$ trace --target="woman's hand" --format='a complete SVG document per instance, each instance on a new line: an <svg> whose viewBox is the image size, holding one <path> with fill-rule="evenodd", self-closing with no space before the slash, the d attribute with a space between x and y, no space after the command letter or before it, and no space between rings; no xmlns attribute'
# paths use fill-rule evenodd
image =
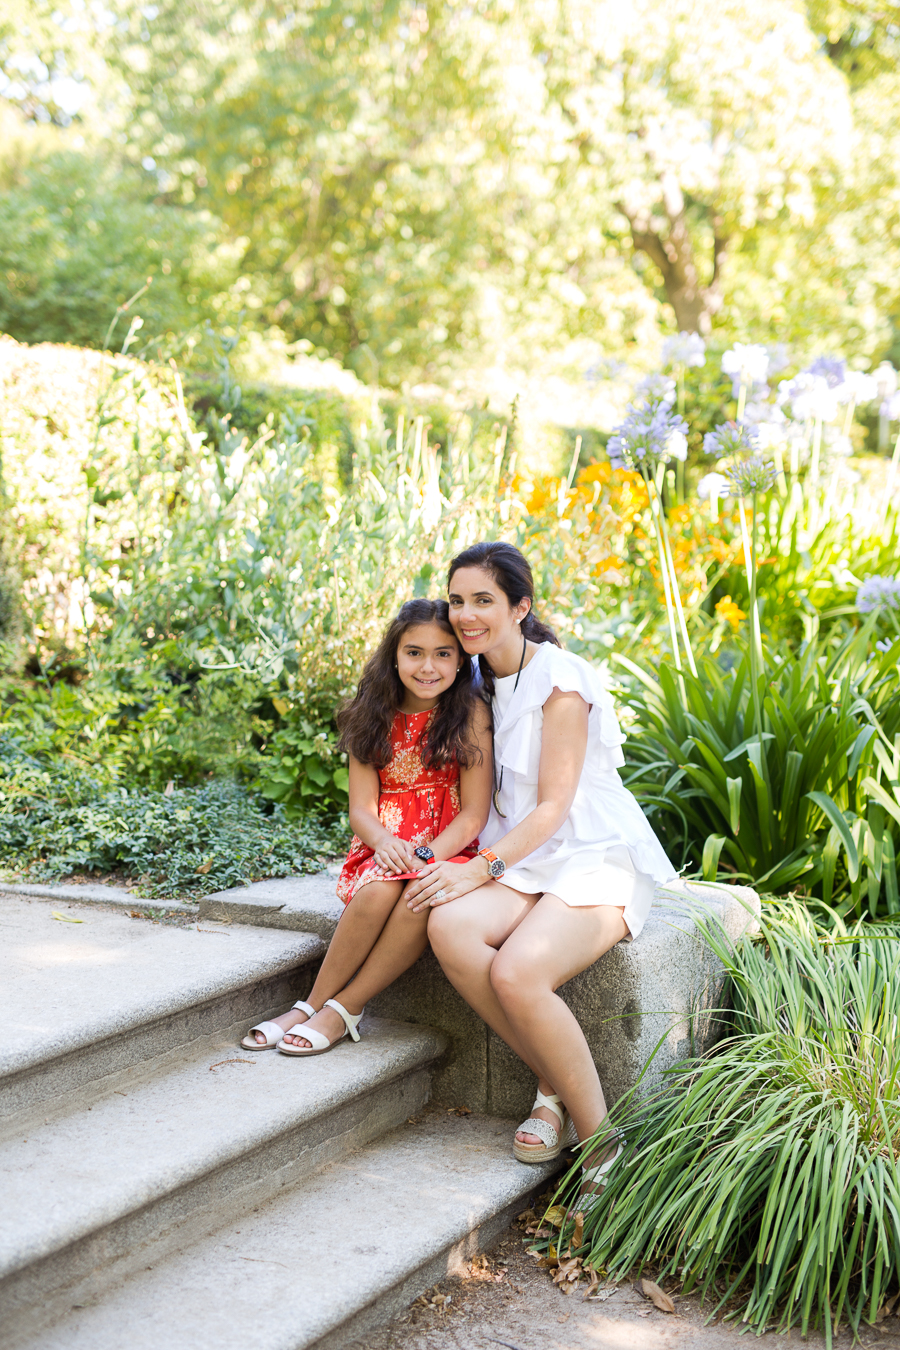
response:
<svg viewBox="0 0 900 1350"><path fill-rule="evenodd" d="M421 876L407 885L406 893L408 907L415 912L446 903L460 897L484 884L489 878L484 860L477 858L464 864L445 862L434 864L424 869Z"/></svg>
<svg viewBox="0 0 900 1350"><path fill-rule="evenodd" d="M387 873L402 873L418 871L422 865L420 860L416 858L413 846L407 841L389 836L374 850L373 860L378 868Z"/></svg>

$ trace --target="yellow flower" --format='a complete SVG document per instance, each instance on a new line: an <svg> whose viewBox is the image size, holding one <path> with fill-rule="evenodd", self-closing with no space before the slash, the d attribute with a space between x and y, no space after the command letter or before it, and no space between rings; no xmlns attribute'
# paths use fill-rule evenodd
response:
<svg viewBox="0 0 900 1350"><path fill-rule="evenodd" d="M715 610L720 619L731 624L733 631L736 631L742 619L746 617L745 612L739 608L730 595L727 595L715 605Z"/></svg>

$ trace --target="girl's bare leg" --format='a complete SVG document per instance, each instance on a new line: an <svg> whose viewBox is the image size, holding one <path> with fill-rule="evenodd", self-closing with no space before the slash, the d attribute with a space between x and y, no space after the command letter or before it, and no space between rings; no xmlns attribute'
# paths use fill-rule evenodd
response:
<svg viewBox="0 0 900 1350"><path fill-rule="evenodd" d="M403 889L403 882L379 881L362 886L348 903L340 919L307 1002L317 1009L346 984L365 959L378 939ZM286 1031L307 1020L306 1014L296 1008L273 1020ZM262 1045L265 1040L264 1034L256 1032L256 1040Z"/></svg>
<svg viewBox="0 0 900 1350"><path fill-rule="evenodd" d="M477 890L447 904L431 909L427 935L446 976L470 1006L513 1050L538 1075L540 1070L507 1014L492 983L491 974L498 952L538 903L540 896L524 894L498 882L488 882ZM552 1123L559 1124L553 1116Z"/></svg>
<svg viewBox="0 0 900 1350"><path fill-rule="evenodd" d="M491 983L496 996L526 1053L525 1059L538 1071L543 1091L549 1087L562 1098L582 1140L595 1133L607 1115L607 1107L590 1049L576 1018L554 990L593 963L628 933L621 909L613 906L571 907L552 894L545 894L503 945L491 967ZM519 1136L527 1142L539 1142L532 1136ZM593 1160L600 1162L607 1150Z"/></svg>
<svg viewBox="0 0 900 1350"><path fill-rule="evenodd" d="M334 997L352 1016L361 1013L368 1000L389 986L421 956L428 944L427 932L428 910L416 914L408 908L404 897L400 896L373 947L357 971L356 964L350 969L345 984L323 996L318 1006L328 997ZM322 1007L315 1017L309 1019L308 1025L333 1040L345 1030L344 1023L339 1014L332 1009ZM302 1036L305 1024L292 1035L285 1038L288 1043L305 1049L311 1043ZM310 1002L317 1007L317 1000L311 997Z"/></svg>

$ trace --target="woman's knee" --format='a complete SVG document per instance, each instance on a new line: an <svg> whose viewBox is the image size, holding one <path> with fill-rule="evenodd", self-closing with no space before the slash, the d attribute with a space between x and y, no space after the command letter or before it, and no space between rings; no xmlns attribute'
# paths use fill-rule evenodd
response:
<svg viewBox="0 0 900 1350"><path fill-rule="evenodd" d="M535 968L532 962L525 960L518 954L506 952L501 948L491 965L490 978L493 990L503 1007L512 1008L528 1003L545 985L549 988L546 979L542 979L541 972Z"/></svg>

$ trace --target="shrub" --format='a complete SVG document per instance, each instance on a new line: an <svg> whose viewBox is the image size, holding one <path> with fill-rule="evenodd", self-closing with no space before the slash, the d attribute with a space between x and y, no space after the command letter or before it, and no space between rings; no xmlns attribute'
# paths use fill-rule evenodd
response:
<svg viewBox="0 0 900 1350"><path fill-rule="evenodd" d="M316 812L308 812L300 824L289 823L284 812L240 785L224 782L166 792L109 787L81 770L28 754L11 736L0 736L0 862L39 880L54 880L72 873L122 872L139 882L149 896L192 897L252 881L260 876L278 876L319 870L329 858L344 851L349 838L345 819L326 821Z"/></svg>

